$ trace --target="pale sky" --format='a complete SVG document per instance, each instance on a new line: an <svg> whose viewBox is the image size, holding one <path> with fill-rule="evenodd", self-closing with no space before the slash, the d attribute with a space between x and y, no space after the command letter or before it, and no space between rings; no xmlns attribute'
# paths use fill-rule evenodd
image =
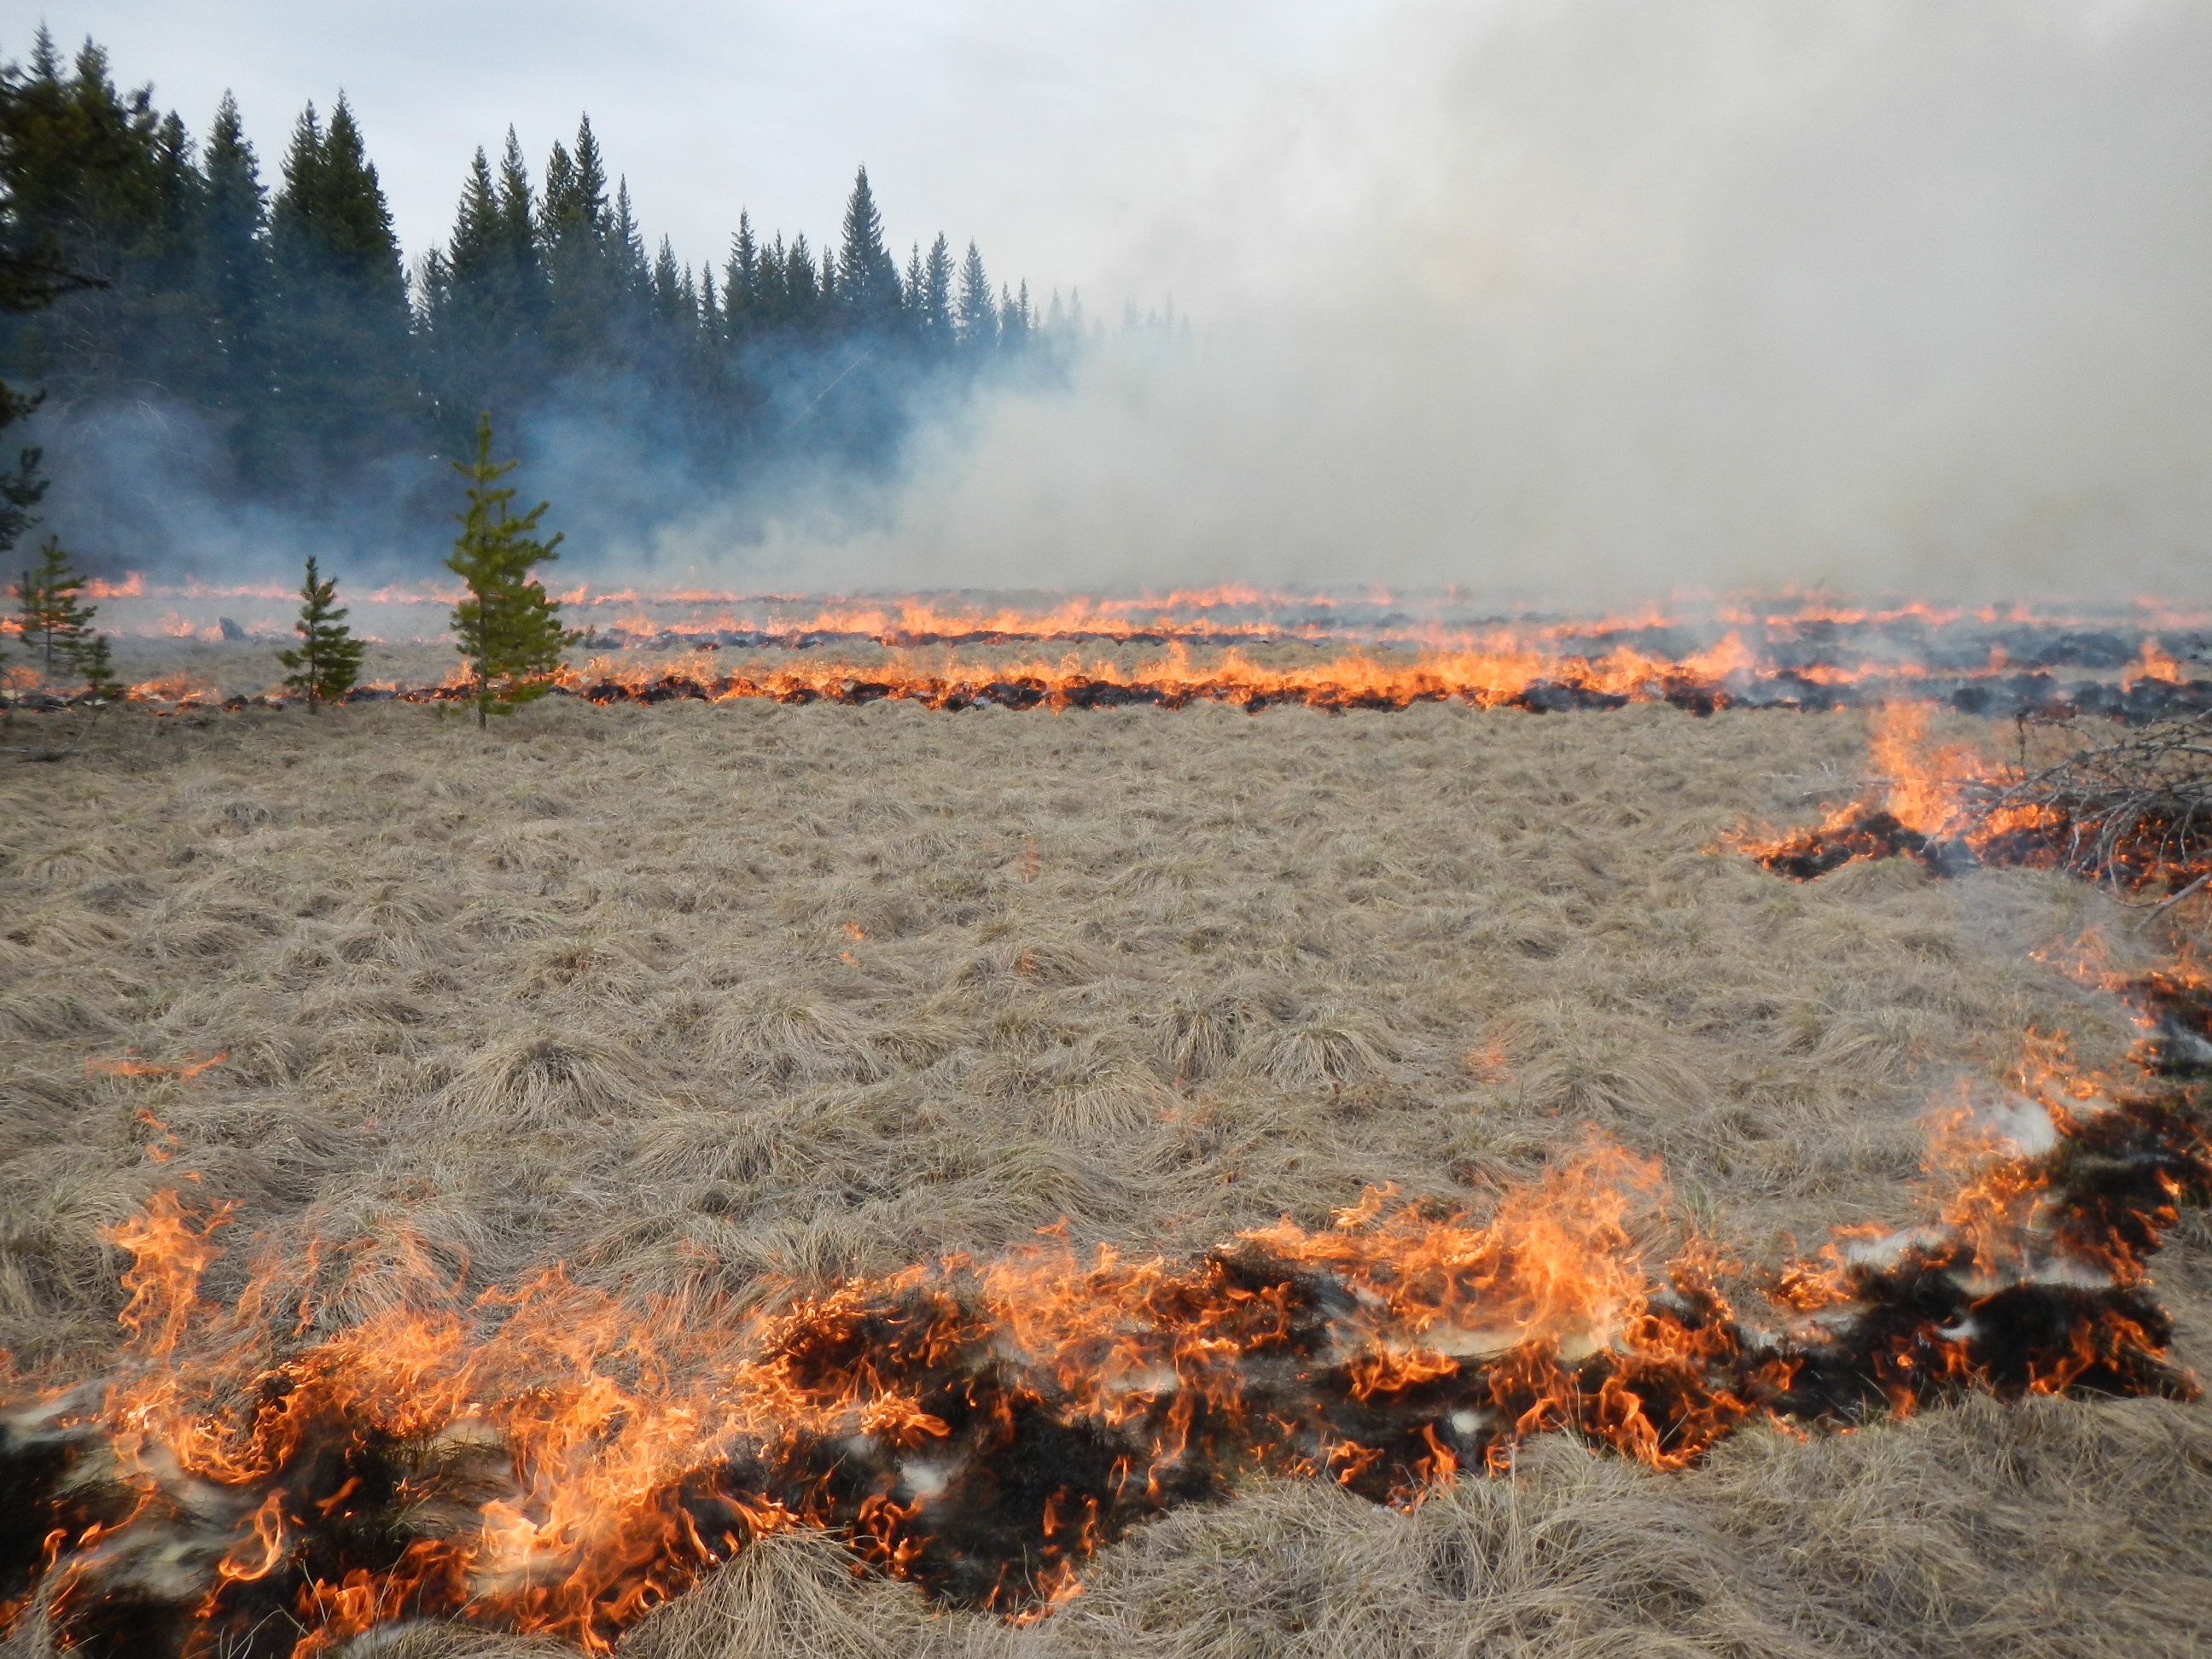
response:
<svg viewBox="0 0 2212 1659"><path fill-rule="evenodd" d="M1041 289L1141 281L1128 258L1148 191L1219 148L1224 125L1277 80L1322 67L1382 9L1378 0L732 0L722 4L613 4L605 0L495 0L470 5L400 0L59 0L49 7L6 6L0 51L20 60L40 20L68 51L88 34L109 48L119 82L154 84L156 100L203 134L222 91L234 90L271 182L294 118L309 99L326 111L343 87L361 119L410 258L447 234L470 155L479 143L495 155L511 122L538 178L551 141L572 137L579 112L588 109L612 172L626 175L648 236L671 235L682 259L720 261L741 205L763 227L820 237L834 229L856 165L866 164L900 249L942 228L957 246L978 239L996 275L1026 276Z"/></svg>
<svg viewBox="0 0 2212 1659"><path fill-rule="evenodd" d="M668 232L685 260L719 259L742 204L764 229L832 233L856 161L868 165L897 247L937 231L981 242L994 276L1084 291L1092 317L1171 294L1200 326L1188 357L1097 353L1066 391L986 400L926 428L895 502L856 536L844 486L761 540L707 487L681 524L605 538L601 563L802 585L1384 580L1613 597L1789 583L1966 594L2078 590L2212 598L2212 12L2201 0L743 0L722 6L59 0L44 15L64 43L91 33L198 130L230 86L271 169L300 104L352 96L411 254L445 234L471 151L516 124L534 168L586 106L651 236ZM599 446L587 435L548 479L578 480ZM23 9L0 47L20 55L39 16Z"/></svg>

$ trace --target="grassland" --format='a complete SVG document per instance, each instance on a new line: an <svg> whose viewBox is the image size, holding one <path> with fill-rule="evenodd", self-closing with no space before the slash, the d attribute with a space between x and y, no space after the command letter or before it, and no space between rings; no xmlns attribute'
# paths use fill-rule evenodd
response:
<svg viewBox="0 0 2212 1659"><path fill-rule="evenodd" d="M102 1232L179 1182L239 1206L239 1226L360 1256L416 1239L454 1273L494 1285L549 1262L629 1297L701 1285L730 1296L1006 1244L1063 1218L1077 1238L1177 1254L1285 1215L1312 1226L1376 1183L1480 1212L1597 1131L1664 1162L1677 1206L1754 1270L1848 1224L1913 1216L1929 1110L2004 1076L2032 1027L2066 1030L2087 1060L2114 1060L2130 1037L2117 1008L2030 954L2096 930L2121 966L2149 949L2094 893L2053 875L1991 872L1944 884L1900 861L1794 886L1717 849L1732 826L1802 820L1866 764L1860 719L1729 713L1702 721L1659 706L1555 718L1424 706L1398 714L1129 711L1077 715L738 704L605 709L548 702L489 732L404 706L158 719L131 710L22 717L0 735L8 827L0 906L0 1340L20 1372L82 1375L114 1344L120 1258ZM773 1539L631 1632L623 1652L686 1659L775 1654L2158 1655L2212 1644L2212 1417L2196 1404L1970 1400L1903 1423L1805 1441L1756 1430L1688 1474L1656 1475L1557 1439L1530 1447L1511 1480L1469 1481L1403 1515L1310 1483L1270 1484L1147 1527L1103 1553L1072 1604L1028 1628L932 1607L903 1585L855 1577L820 1540ZM2212 1359L2212 1235L2192 1220L2158 1268L2185 1364ZM421 1656L536 1652L528 1640L422 1626L360 1650ZM118 1056L180 1069L222 1052L196 1075L118 1075Z"/></svg>

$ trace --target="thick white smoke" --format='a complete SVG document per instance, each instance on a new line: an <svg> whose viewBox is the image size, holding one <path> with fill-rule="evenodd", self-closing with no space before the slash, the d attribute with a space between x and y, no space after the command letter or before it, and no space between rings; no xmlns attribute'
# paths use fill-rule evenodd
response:
<svg viewBox="0 0 2212 1659"><path fill-rule="evenodd" d="M655 562L804 584L1092 586L1202 581L1459 583L1486 592L1590 600L1793 583L1972 596L2212 594L2212 11L2189 0L1465 0L1398 7L1329 72L1278 82L1213 128L1233 137L1196 161L1116 131L1123 198L1151 204L1123 265L1089 291L1172 289L1198 332L1182 356L1102 346L1073 394L1012 397L977 409L960 441L919 456L896 528L854 540L791 524L765 548L731 549L708 516L660 541Z"/></svg>

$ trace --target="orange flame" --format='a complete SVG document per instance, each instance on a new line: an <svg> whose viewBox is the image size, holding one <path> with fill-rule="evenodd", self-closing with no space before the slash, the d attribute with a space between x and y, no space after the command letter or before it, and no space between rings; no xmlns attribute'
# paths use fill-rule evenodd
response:
<svg viewBox="0 0 2212 1659"><path fill-rule="evenodd" d="M2087 1377L2161 1387L2162 1317L2139 1296L2142 1253L2172 1221L2182 1175L2161 1176L2141 1216L2099 1233L2053 1188L2057 1140L2103 1134L2124 1118L2044 1044L2008 1117L1954 1114L1930 1158L1947 1183L1927 1225L1884 1240L1852 1237L1778 1276L1777 1309L1829 1330L1901 1272L1903 1322L1875 1317L1862 1336L1766 1348L1747 1340L1715 1285L1723 1263L1692 1233L1655 1269L1641 1241L1674 1233L1657 1166L1597 1141L1478 1222L1370 1191L1316 1232L1285 1222L1244 1234L1194 1263L1074 1247L1063 1225L1016 1252L784 1291L750 1316L696 1292L636 1305L572 1283L558 1267L469 1298L409 1239L331 1261L315 1244L289 1262L264 1241L240 1291L214 1299L203 1292L229 1208L196 1219L167 1192L111 1236L127 1253L125 1364L95 1401L67 1393L9 1420L104 1438L127 1501L51 1535L40 1597L64 1629L139 1549L198 1528L198 1623L216 1646L283 1620L301 1659L381 1624L428 1613L563 1637L592 1651L754 1536L793 1526L834 1526L863 1562L1012 1612L1044 1610L1078 1592L1079 1564L1132 1521L1248 1472L1311 1475L1402 1504L1473 1468L1502 1468L1527 1435L1567 1427L1656 1468L1680 1468L1750 1418L1820 1415L1871 1385L1896 1410L1948 1382L2053 1391ZM2021 1294L2058 1282L2106 1287L2062 1335L2005 1358L1978 1329ZM377 1283L376 1313L303 1346L333 1267L346 1289ZM348 1559L337 1540L387 1536L379 1506L401 1499L430 1520L370 1560ZM2201 1135L2136 1115L2130 1132L2166 1135L2172 1170L2212 1180ZM1018 1573L975 1552L1012 1526L1031 1540ZM1014 1470L1035 1467L1031 1497L1006 1497ZM1012 1504L977 1534L975 1506ZM1036 1440L1071 1462L1033 1466Z"/></svg>

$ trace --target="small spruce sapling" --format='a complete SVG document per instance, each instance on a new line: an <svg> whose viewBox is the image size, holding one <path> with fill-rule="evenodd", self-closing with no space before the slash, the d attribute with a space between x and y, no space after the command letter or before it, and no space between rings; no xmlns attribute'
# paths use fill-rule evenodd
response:
<svg viewBox="0 0 2212 1659"><path fill-rule="evenodd" d="M493 486L520 463L491 461L491 427L487 413L479 416L474 463L453 462L454 470L468 481L468 509L455 516L463 527L445 566L461 579L468 593L452 615L458 650L471 668L480 728L491 713L510 714L518 704L545 694L565 648L581 636L561 625L557 604L530 574L533 566L553 560L562 535L540 542L534 532L548 503L542 502L518 518L508 511L515 489Z"/></svg>
<svg viewBox="0 0 2212 1659"><path fill-rule="evenodd" d="M366 645L353 637L343 620L349 611L335 604L336 579L320 577L316 559L311 556L306 560L301 607L295 630L303 637L300 647L278 652L278 661L290 671L283 684L307 698L311 712L318 713L323 702L340 700L356 683Z"/></svg>
<svg viewBox="0 0 2212 1659"><path fill-rule="evenodd" d="M104 703L121 702L127 694L127 689L116 674L111 659L108 635L92 634L76 645L72 653L74 665L85 682L87 694Z"/></svg>
<svg viewBox="0 0 2212 1659"><path fill-rule="evenodd" d="M77 665L97 607L83 605L78 598L86 579L70 569L68 554L51 535L40 547L40 565L21 574L17 588L21 635L26 647L40 661L42 679L51 684L58 665Z"/></svg>

